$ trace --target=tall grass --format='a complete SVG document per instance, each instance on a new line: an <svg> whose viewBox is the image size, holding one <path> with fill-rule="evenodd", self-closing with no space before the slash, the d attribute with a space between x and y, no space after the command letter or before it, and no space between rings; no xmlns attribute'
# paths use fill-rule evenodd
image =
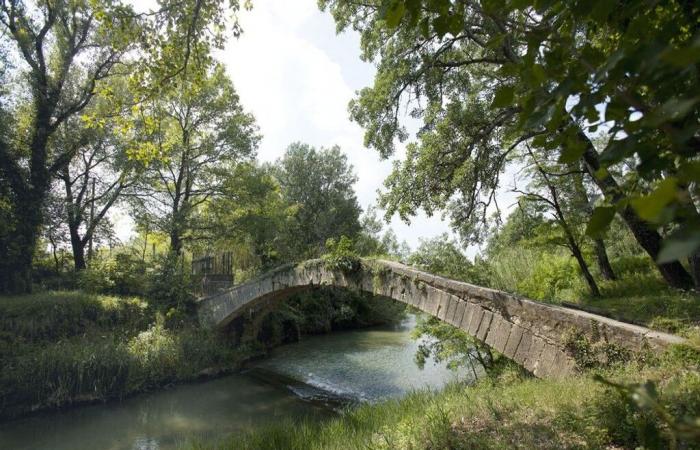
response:
<svg viewBox="0 0 700 450"><path fill-rule="evenodd" d="M162 316L153 313L142 299L110 297L73 292L69 293L48 293L0 299L0 415L5 418L36 410L83 402L119 398L165 385L239 367L244 357L244 350L234 348L218 334L191 326L168 329Z"/></svg>
<svg viewBox="0 0 700 450"><path fill-rule="evenodd" d="M143 327L148 324L147 303L140 298L123 298L111 296L97 295L75 291L73 292L46 292L30 295L11 297L0 297L0 340L11 340L14 344L18 341L35 343L52 341L101 330L113 330L119 328L125 328L132 331Z"/></svg>
<svg viewBox="0 0 700 450"><path fill-rule="evenodd" d="M649 426L660 432L659 448L668 448L671 439L668 428L655 416L631 407L628 400L613 389L584 375L564 380L540 380L520 377L516 371L505 371L498 380L485 379L472 386L453 384L440 392L418 391L398 400L391 400L375 405L365 405L350 411L340 417L323 422L282 422L216 442L194 441L183 447L191 449L297 449L301 450L400 449L586 449L652 447L640 431ZM636 380L655 379L659 382L660 402L676 419L700 414L700 372L688 369L687 364L666 361L658 367L633 366L608 370L603 375L614 380ZM680 448L698 448L699 443L686 439Z"/></svg>

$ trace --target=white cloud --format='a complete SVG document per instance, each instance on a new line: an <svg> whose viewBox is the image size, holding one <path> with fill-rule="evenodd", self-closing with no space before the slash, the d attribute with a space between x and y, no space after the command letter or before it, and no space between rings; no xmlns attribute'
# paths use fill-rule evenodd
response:
<svg viewBox="0 0 700 450"><path fill-rule="evenodd" d="M280 157L290 142L301 141L317 146L339 145L355 168L359 178L356 189L362 207L376 203L376 194L391 169L391 161L381 161L376 153L363 147L363 130L348 118L347 106L356 89L371 83L374 73L374 67L360 60L359 37L352 33L336 36L334 23L330 15L318 11L315 0L271 0L255 3L252 11L240 13L240 19L245 33L238 39L232 39L219 57L225 64L246 108L255 115L263 135L259 151L260 160L271 161ZM448 230L448 226L439 219L418 215L408 227L395 219L391 224L400 239L404 239L414 248L421 237L436 236Z"/></svg>

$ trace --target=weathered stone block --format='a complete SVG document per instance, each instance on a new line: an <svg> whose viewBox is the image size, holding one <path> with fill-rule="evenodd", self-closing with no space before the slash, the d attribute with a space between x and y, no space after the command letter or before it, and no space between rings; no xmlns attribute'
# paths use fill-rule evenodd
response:
<svg viewBox="0 0 700 450"><path fill-rule="evenodd" d="M532 334L527 330L523 330L522 338L519 343L515 354L513 359L519 364L523 364L527 358L530 348L532 341Z"/></svg>
<svg viewBox="0 0 700 450"><path fill-rule="evenodd" d="M452 325L456 327L460 327L464 313L466 308L466 304L462 300L454 299L457 304L456 310L451 322Z"/></svg>
<svg viewBox="0 0 700 450"><path fill-rule="evenodd" d="M513 359L516 353L519 344L524 332L523 328L518 325L513 324L504 349L502 353L507 357Z"/></svg>
<svg viewBox="0 0 700 450"><path fill-rule="evenodd" d="M553 365L555 361L557 353L559 353L560 349L554 345L546 343L537 361L534 365L533 372L534 375L539 378L548 377L553 370Z"/></svg>
<svg viewBox="0 0 700 450"><path fill-rule="evenodd" d="M459 326L461 329L467 332L469 331L469 325L475 312L478 310L478 306L471 302L465 302L465 311L462 320L461 324Z"/></svg>
<svg viewBox="0 0 700 450"><path fill-rule="evenodd" d="M540 360L540 356L545 348L546 341L538 336L533 336L529 351L525 361L523 364L523 367L530 372L534 373L538 365Z"/></svg>
<svg viewBox="0 0 700 450"><path fill-rule="evenodd" d="M447 304L445 316L443 320L448 323L452 324L452 319L456 310L457 304L455 300L452 296L448 294L443 292L443 294L447 299Z"/></svg>
<svg viewBox="0 0 700 450"><path fill-rule="evenodd" d="M437 316L439 319L444 321L447 314L448 307L450 302L449 301L449 295L442 291L433 290L433 292L436 292L439 299L439 308L437 312Z"/></svg>
<svg viewBox="0 0 700 450"><path fill-rule="evenodd" d="M506 345L510 335L513 326L510 322L505 319L501 317L500 320L493 346L499 353L504 353Z"/></svg>
<svg viewBox="0 0 700 450"><path fill-rule="evenodd" d="M477 333L483 317L486 310L480 307L477 307L477 310L475 310L470 321L468 330L467 331L471 336L476 337Z"/></svg>
<svg viewBox="0 0 700 450"><path fill-rule="evenodd" d="M489 330L491 322L493 318L493 313L490 311L485 311L484 315L482 318L481 323L478 329L475 337L480 341L484 341L487 334Z"/></svg>

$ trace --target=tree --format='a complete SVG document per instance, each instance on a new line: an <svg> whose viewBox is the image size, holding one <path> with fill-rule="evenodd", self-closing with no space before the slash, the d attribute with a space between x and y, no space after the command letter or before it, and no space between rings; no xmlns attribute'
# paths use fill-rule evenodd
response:
<svg viewBox="0 0 700 450"><path fill-rule="evenodd" d="M288 148L284 156L275 163L274 173L280 185L282 194L287 202L298 207L293 226L288 230L287 241L295 259L320 256L324 252L326 241L330 238L344 235L352 239L361 229L359 221L361 210L356 197L353 186L357 179L352 166L347 162L347 158L337 146L327 149L322 148L318 150L306 144L293 143Z"/></svg>
<svg viewBox="0 0 700 450"><path fill-rule="evenodd" d="M354 245L359 255L364 256L370 256L387 255L400 258L401 260L407 259L410 253L410 249L405 241L400 242L391 228L385 230L384 223L378 218L375 206L370 206L360 218L361 231L355 239Z"/></svg>
<svg viewBox="0 0 700 450"><path fill-rule="evenodd" d="M665 52L686 54L685 61L695 61L693 35L682 30L692 28L698 7L679 8L675 2L650 13L644 2L626 2L621 15L602 8L576 8L562 1L540 3L503 1L453 2L446 0L387 0L371 3L342 0L321 1L321 7L331 9L340 30L351 26L363 34L363 58L379 61L374 87L364 89L350 105L351 117L366 128L365 142L386 157L394 151L395 139L405 140L409 136L400 124L399 111L407 105L410 114L424 122L416 143L410 144L404 163L398 164L386 183L389 189L382 202L389 213L398 212L403 218L422 208L429 212L448 207L454 223L467 240L481 240L489 210L499 208L494 199L502 171L524 142L557 155L562 163L580 161L611 207L596 210L590 224L602 225L617 211L670 285L688 288L691 278L677 259L661 256L662 235L656 230L660 220L644 211L645 201L680 213L667 215L683 231L696 221L673 180L664 201L657 202L630 180L643 173L660 181L662 173L657 170L679 160L683 182L695 189L692 154L687 153L697 131L697 102L693 100L698 78L694 67L676 74L665 61L645 73L643 51L652 51L662 60ZM658 139L652 126L638 130L637 115L623 109L626 85L644 93L656 75L661 75L665 90L686 101L680 114L665 115L660 120L687 121L676 142L668 136ZM636 146L621 131L640 132L658 147L670 150L663 162L655 160L655 151L640 151L636 155L656 168L650 171L636 170L622 182L612 175L614 167L635 153ZM601 157L589 136L601 125L601 105L612 107L610 117L616 122L608 132L615 137L609 147L627 151L605 151ZM646 27L626 29L626 23L646 17L648 25L658 25L653 46L637 34ZM619 58L629 58L637 78L625 80L626 72L617 63ZM573 98L580 98L573 108L566 106ZM595 234L595 225L588 232Z"/></svg>
<svg viewBox="0 0 700 450"><path fill-rule="evenodd" d="M116 0L93 2L85 0L69 1L65 0L28 2L17 0L0 0L0 36L3 48L9 41L16 53L22 75L13 96L27 111L24 126L12 132L13 136L0 142L0 178L9 190L13 224L0 241L0 291L30 291L32 257L44 219L43 212L52 176L75 156L61 148L57 154L50 147L51 140L58 129L65 126L69 119L78 115L90 104L100 88L102 81L112 75L128 56L136 57L144 70L136 70L132 84L142 86L142 97L146 97L179 74L184 78L197 73L194 69L209 61L211 48L222 46L224 29L220 1L188 0L174 2L163 0L159 11L151 14L135 14L131 8ZM238 1L230 0L228 5L238 10Z"/></svg>
<svg viewBox="0 0 700 450"><path fill-rule="evenodd" d="M296 206L288 204L283 198L280 187L275 178L270 167L260 166L254 163L242 163L236 165L223 181L222 194L209 202L203 212L209 233L208 239L201 241L199 251L203 253L211 249L234 251L237 256L235 262L238 268L250 272L272 268L291 259L283 237L293 222Z"/></svg>
<svg viewBox="0 0 700 450"><path fill-rule="evenodd" d="M59 183L57 189L63 192L59 201L63 202L62 217L68 229L73 256L75 270L82 270L86 268L86 247L88 251L88 258L92 258L93 244L96 239L96 234L108 212L135 183L141 168L139 164L129 159L127 153L127 143L122 139L114 121L108 119L108 112L96 113L89 110L101 107L105 110L104 102L96 101L92 107L86 109L86 113L90 118L88 124L84 118L74 117L67 120L66 126L57 131L51 145L71 154L73 158L57 169L55 176Z"/></svg>
<svg viewBox="0 0 700 450"><path fill-rule="evenodd" d="M516 192L522 194L525 199L535 202L544 207L545 211L549 211L563 234L562 245L568 249L576 260L589 288L591 295L595 297L600 297L600 292L597 284L589 269L588 265L584 257L581 243L582 239L569 218L576 214L571 212L572 208L566 206L567 204L575 207L576 201L565 197L580 195L576 189L567 189L567 185L562 185L560 173L552 173L552 169L544 162L539 159L532 150L528 149L529 156L532 161L532 166L533 181L531 185L534 189L526 192L514 188Z"/></svg>
<svg viewBox="0 0 700 450"><path fill-rule="evenodd" d="M118 5L114 2L105 3L99 9L108 15L100 19L96 18L97 10L84 2L39 2L34 8L19 1L4 0L0 2L0 22L4 37L13 42L26 69L26 84L28 115L26 128L18 131L12 142L0 147L0 166L12 192L12 209L16 217L12 236L2 248L0 290L22 291L31 289L31 271L32 257L43 218L44 205L53 175L73 157L71 150L61 149L52 153L49 143L52 137L66 121L80 113L92 101L97 83L111 73L124 53L128 50L128 44L110 40L108 31L110 27L130 27L116 11ZM79 70L77 65L87 65L87 70Z"/></svg>
<svg viewBox="0 0 700 450"><path fill-rule="evenodd" d="M254 118L243 110L234 88L221 65L215 65L204 80L193 82L185 81L180 89L168 91L137 109L138 128L135 132L145 137L138 151L140 155L147 154L150 161L140 186L141 196L156 225L170 236L170 251L179 256L185 240L195 239L202 233L197 212L203 205L215 197L220 196L229 171L234 170L236 164L252 157L259 138Z"/></svg>

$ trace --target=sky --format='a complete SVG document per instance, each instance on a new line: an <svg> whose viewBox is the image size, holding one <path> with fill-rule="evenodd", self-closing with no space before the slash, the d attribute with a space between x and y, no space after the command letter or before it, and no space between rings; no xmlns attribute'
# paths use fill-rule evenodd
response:
<svg viewBox="0 0 700 450"><path fill-rule="evenodd" d="M289 144L299 141L318 147L339 146L353 166L358 178L355 188L359 202L364 210L377 203L377 195L392 167L392 160L381 160L377 152L363 146L363 128L349 120L348 104L358 90L373 83L375 66L360 59L360 35L351 30L338 35L331 13L319 11L316 0L260 0L253 2L253 10L238 13L244 33L238 38L231 37L222 51L215 55L225 66L246 110L254 114L263 137L258 148L258 160L265 162L281 157ZM421 212L408 225L395 216L388 225L401 241L416 249L421 240L451 233L448 223L438 215L430 217ZM129 238L133 229L131 219L122 211L113 216L118 237L123 241ZM141 0L133 4L139 9L146 10L155 6L151 0ZM404 155L401 145L394 158L401 159ZM472 257L477 249L473 248L467 251Z"/></svg>
<svg viewBox="0 0 700 450"><path fill-rule="evenodd" d="M240 38L231 38L223 51L216 56L224 63L245 108L255 115L263 137L258 150L258 156L261 161L273 161L281 156L290 142L301 141L319 147L339 146L353 166L358 177L355 187L360 204L364 209L377 203L377 193L391 169L391 161L381 161L378 153L363 146L363 131L360 126L350 121L347 106L357 90L372 84L375 70L373 65L360 60L360 35L352 31L337 35L333 19L329 13L319 11L315 0L263 0L254 2L253 10L240 12L240 20L244 31ZM407 225L395 217L390 225L400 240L404 240L415 250L421 238L430 238L450 231L448 224L439 217L429 218L421 213ZM404 156L401 151L396 157Z"/></svg>

